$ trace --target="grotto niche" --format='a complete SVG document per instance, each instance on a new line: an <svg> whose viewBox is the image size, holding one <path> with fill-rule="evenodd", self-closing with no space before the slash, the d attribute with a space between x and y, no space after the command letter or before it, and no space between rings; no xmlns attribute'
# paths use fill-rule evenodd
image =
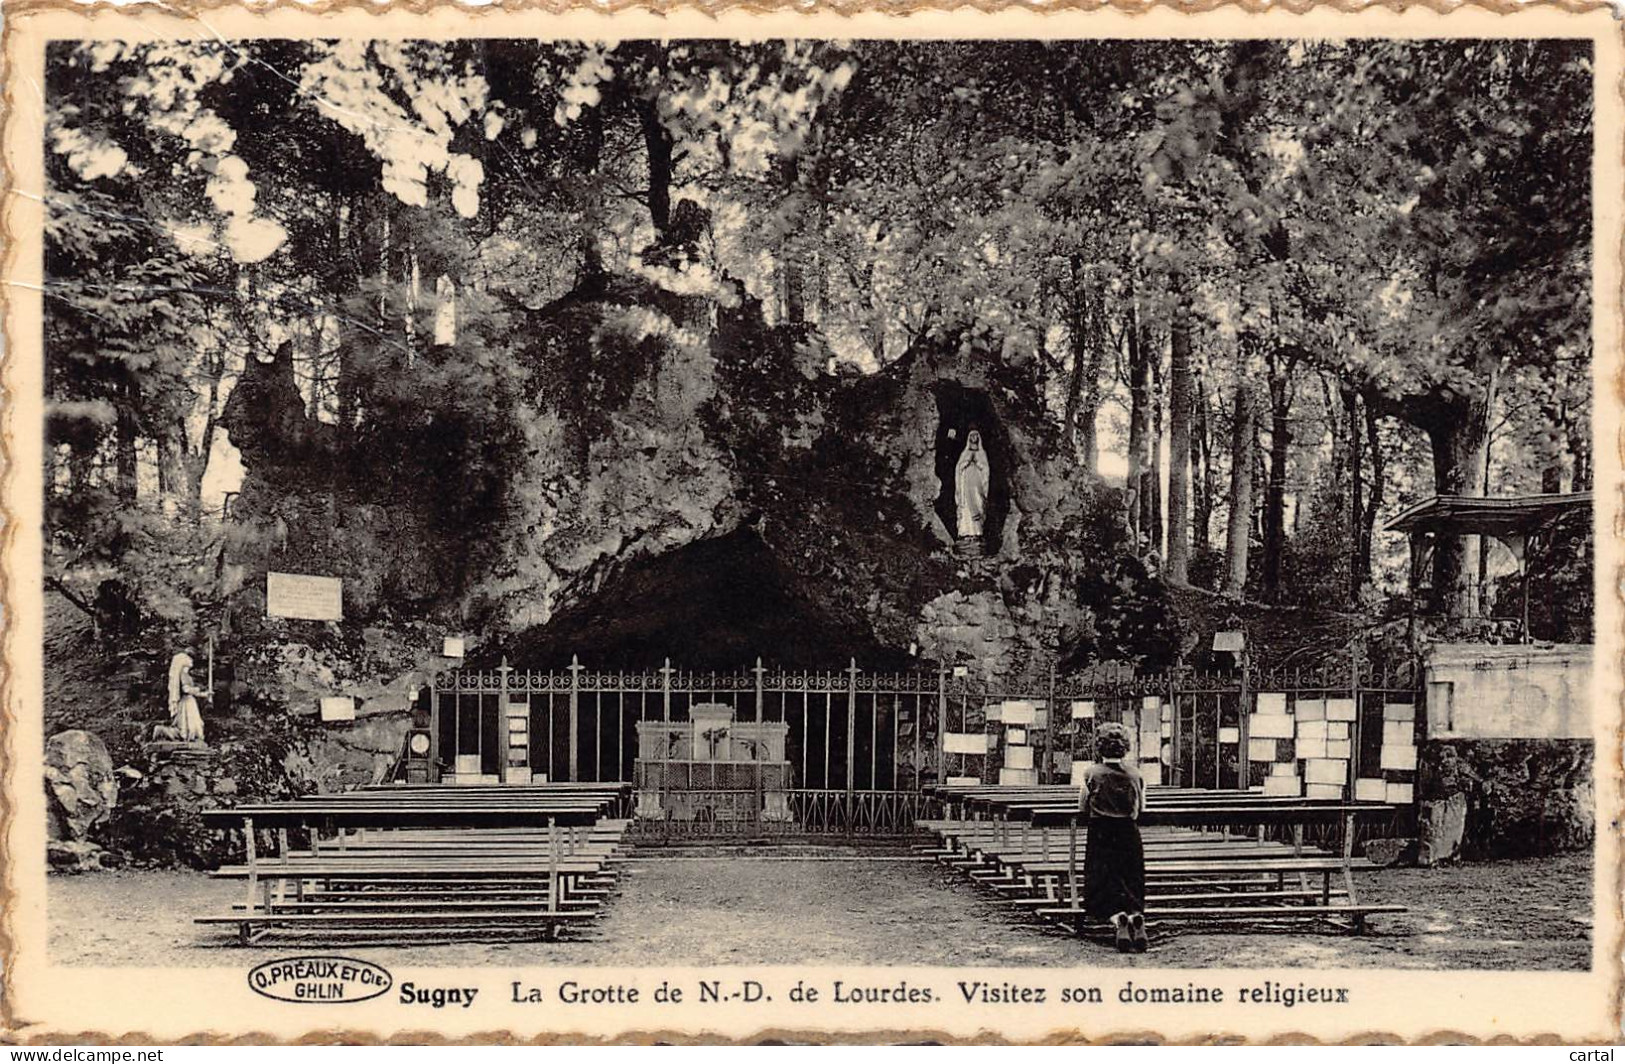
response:
<svg viewBox="0 0 1625 1064"><path fill-rule="evenodd" d="M938 410L938 425L935 444L935 471L941 486L934 510L961 553L986 557L998 554L1010 508L1009 487L1013 449L986 393L948 381L939 381L933 388ZM975 527L979 515L980 529Z"/></svg>

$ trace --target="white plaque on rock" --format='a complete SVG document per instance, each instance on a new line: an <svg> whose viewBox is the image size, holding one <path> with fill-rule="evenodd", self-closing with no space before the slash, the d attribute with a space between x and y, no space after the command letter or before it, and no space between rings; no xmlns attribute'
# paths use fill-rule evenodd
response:
<svg viewBox="0 0 1625 1064"><path fill-rule="evenodd" d="M984 755L988 752L988 733L950 733L944 733L944 752L949 754Z"/></svg>
<svg viewBox="0 0 1625 1064"><path fill-rule="evenodd" d="M1293 718L1284 714L1254 714L1249 719L1249 736L1259 738L1282 738L1289 739L1294 737L1294 723Z"/></svg>
<svg viewBox="0 0 1625 1064"><path fill-rule="evenodd" d="M1413 746L1383 745L1380 750L1380 768L1384 770L1399 771L1415 771L1417 763L1416 748Z"/></svg>
<svg viewBox="0 0 1625 1064"><path fill-rule="evenodd" d="M317 576L268 572L266 588L266 610L268 616L295 619L338 621L343 620L341 579Z"/></svg>
<svg viewBox="0 0 1625 1064"><path fill-rule="evenodd" d="M1007 725L1032 725L1036 718L1036 706L1031 701L1007 701L1002 704L1000 720Z"/></svg>
<svg viewBox="0 0 1625 1064"><path fill-rule="evenodd" d="M1354 698L1346 699L1328 699L1326 703L1327 720L1338 721L1353 721L1357 719L1357 708Z"/></svg>
<svg viewBox="0 0 1625 1064"><path fill-rule="evenodd" d="M1315 758L1305 760L1305 778L1309 783L1320 784L1341 784L1347 777L1347 762L1342 760Z"/></svg>
<svg viewBox="0 0 1625 1064"><path fill-rule="evenodd" d="M355 698L347 696L330 696L321 698L320 703L320 719L325 722L334 721L353 721L355 717Z"/></svg>
<svg viewBox="0 0 1625 1064"><path fill-rule="evenodd" d="M1272 776L1265 780L1262 793L1271 796L1301 796L1302 790L1301 781L1295 776Z"/></svg>

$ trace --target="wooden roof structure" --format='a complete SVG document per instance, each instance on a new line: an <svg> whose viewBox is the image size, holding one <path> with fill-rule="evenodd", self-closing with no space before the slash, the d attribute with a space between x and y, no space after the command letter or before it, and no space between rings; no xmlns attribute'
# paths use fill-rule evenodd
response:
<svg viewBox="0 0 1625 1064"><path fill-rule="evenodd" d="M1568 510L1591 507L1592 492L1492 497L1444 495L1433 497L1407 508L1384 525L1384 530L1406 532L1411 534L1488 535L1505 542L1521 562L1528 537Z"/></svg>
<svg viewBox="0 0 1625 1064"><path fill-rule="evenodd" d="M1530 540L1564 513L1592 506L1592 491L1493 497L1443 495L1427 499L1408 508L1384 524L1384 530L1406 532L1410 535L1413 556L1412 589L1417 587L1417 567L1421 560L1423 535L1475 535L1490 536L1505 544L1517 561L1522 578L1522 621L1524 642L1529 640L1529 582L1526 557Z"/></svg>

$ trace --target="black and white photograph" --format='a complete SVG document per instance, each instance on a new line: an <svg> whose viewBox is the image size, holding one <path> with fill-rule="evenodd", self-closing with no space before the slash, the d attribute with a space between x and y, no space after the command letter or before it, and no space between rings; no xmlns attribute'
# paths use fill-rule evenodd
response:
<svg viewBox="0 0 1625 1064"><path fill-rule="evenodd" d="M42 871L26 917L54 979L159 968L276 1012L258 1025L435 1026L462 1009L481 1030L532 1024L636 1029L660 988L752 1030L847 1014L860 1027L919 1028L1037 1000L1009 1029L1156 1027L1146 1008L1189 1004L1244 1031L1388 1029L1368 988L1426 972L1530 986L1596 1012L1578 1031L1610 1030L1602 1000L1617 976L1611 801L1617 801L1617 636L1604 496L1617 493L1616 292L1598 285L1620 242L1597 176L1617 165L1617 128L1601 137L1597 25L1420 36L1337 33L1128 35L923 36L819 26L804 36L694 20L642 33L535 37L540 18L454 32L342 30L58 34L40 43L34 142L40 187L11 189L40 219L34 314L8 322L8 362L36 349L37 416L12 418L8 518L27 524L7 563L37 615L7 651L38 662L38 689L11 684L13 816ZM201 1006L178 1031L233 1028Z"/></svg>

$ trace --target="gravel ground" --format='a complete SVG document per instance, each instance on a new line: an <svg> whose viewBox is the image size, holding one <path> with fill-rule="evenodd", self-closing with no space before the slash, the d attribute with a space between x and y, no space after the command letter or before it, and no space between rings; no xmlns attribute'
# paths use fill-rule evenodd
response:
<svg viewBox="0 0 1625 1064"><path fill-rule="evenodd" d="M1102 966L1495 969L1587 969L1591 961L1592 866L1589 853L1437 869L1396 869L1364 874L1359 880L1364 900L1405 904L1409 913L1373 918L1366 936L1293 933L1177 934L1159 942L1150 954L1129 957L1018 916L978 889L926 861L834 848L821 858L725 857L647 854L629 863L623 890L600 922L563 942L464 943L411 947L344 947L345 954L398 964L455 966L816 964L952 966ZM52 958L67 965L239 967L304 949L303 945L241 948L222 931L193 925L192 916L226 911L242 887L189 872L113 872L51 879L49 895Z"/></svg>

